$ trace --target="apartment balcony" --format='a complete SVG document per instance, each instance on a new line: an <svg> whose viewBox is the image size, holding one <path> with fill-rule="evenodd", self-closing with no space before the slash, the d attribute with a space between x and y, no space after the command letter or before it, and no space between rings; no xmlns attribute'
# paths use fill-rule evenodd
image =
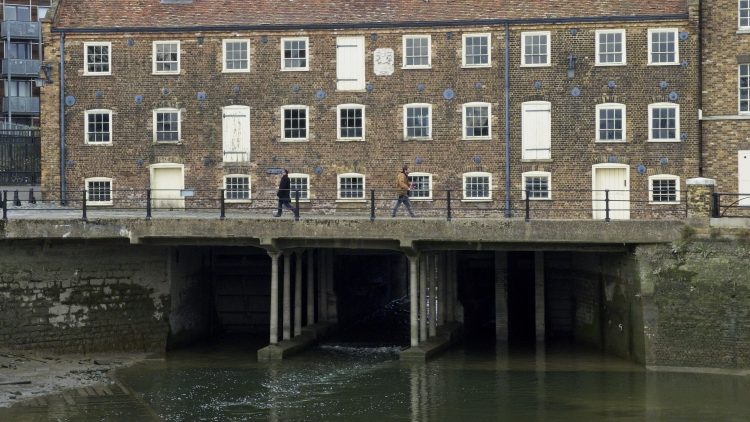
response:
<svg viewBox="0 0 750 422"><path fill-rule="evenodd" d="M2 59L2 67L1 74L3 78L7 77L9 72L14 77L38 77L40 69L41 62L40 60L18 59Z"/></svg>
<svg viewBox="0 0 750 422"><path fill-rule="evenodd" d="M3 21L0 32L1 39L11 38L11 40L16 39L39 39L41 32L41 26L40 22L22 21Z"/></svg>
<svg viewBox="0 0 750 422"><path fill-rule="evenodd" d="M3 115L10 112L14 115L39 115L40 111L40 101L39 97L3 97L2 110Z"/></svg>

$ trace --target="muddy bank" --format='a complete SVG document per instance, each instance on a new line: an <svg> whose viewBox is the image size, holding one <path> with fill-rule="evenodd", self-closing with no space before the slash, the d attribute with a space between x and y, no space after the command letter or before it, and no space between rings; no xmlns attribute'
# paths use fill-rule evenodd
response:
<svg viewBox="0 0 750 422"><path fill-rule="evenodd" d="M112 382L109 375L113 369L128 366L144 360L147 355L142 353L130 353L104 354L92 356L72 355L42 355L32 352L0 349L0 407L8 407L16 403L49 394L58 393L66 390L87 387L99 384Z"/></svg>

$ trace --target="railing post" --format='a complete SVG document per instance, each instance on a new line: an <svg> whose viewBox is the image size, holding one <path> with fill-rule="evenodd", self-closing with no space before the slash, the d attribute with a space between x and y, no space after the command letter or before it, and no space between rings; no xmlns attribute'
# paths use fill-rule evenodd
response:
<svg viewBox="0 0 750 422"><path fill-rule="evenodd" d="M225 219L225 189L220 189L220 219L223 220Z"/></svg>
<svg viewBox="0 0 750 422"><path fill-rule="evenodd" d="M3 191L0 199L2 200L2 219L7 222L7 191Z"/></svg>
<svg viewBox="0 0 750 422"><path fill-rule="evenodd" d="M452 217L451 202L451 189L447 190L447 221L451 221Z"/></svg>
<svg viewBox="0 0 750 422"><path fill-rule="evenodd" d="M19 193L18 190L15 190L14 193L14 197L13 202L14 206L21 206L21 202L19 197Z"/></svg>
<svg viewBox="0 0 750 422"><path fill-rule="evenodd" d="M530 192L527 188L525 191L525 222L529 222L530 220Z"/></svg>
<svg viewBox="0 0 750 422"><path fill-rule="evenodd" d="M370 221L374 221L375 219L375 190L373 189L371 190L370 201Z"/></svg>
<svg viewBox="0 0 750 422"><path fill-rule="evenodd" d="M295 202L294 217L295 221L299 221L299 203L300 193L299 189L295 189Z"/></svg>
<svg viewBox="0 0 750 422"><path fill-rule="evenodd" d="M146 193L146 199L147 203L146 206L146 220L151 219L152 215L151 193L151 189L147 188Z"/></svg>
<svg viewBox="0 0 750 422"><path fill-rule="evenodd" d="M86 189L82 189L82 219L83 221L87 221L87 206Z"/></svg>
<svg viewBox="0 0 750 422"><path fill-rule="evenodd" d="M714 218L719 218L721 217L720 208L720 194L718 193L712 193L711 217Z"/></svg>
<svg viewBox="0 0 750 422"><path fill-rule="evenodd" d="M36 204L36 200L34 194L34 189L32 188L30 188L29 195L28 203L32 204Z"/></svg>
<svg viewBox="0 0 750 422"><path fill-rule="evenodd" d="M610 213L609 194L609 190L605 190L605 222L610 222Z"/></svg>

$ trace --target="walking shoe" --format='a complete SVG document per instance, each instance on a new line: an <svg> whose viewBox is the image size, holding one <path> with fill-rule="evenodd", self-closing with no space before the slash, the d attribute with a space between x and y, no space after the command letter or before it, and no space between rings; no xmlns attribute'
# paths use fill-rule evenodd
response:
<svg viewBox="0 0 750 422"><path fill-rule="evenodd" d="M273 217L281 217L281 214L280 213L277 213L273 214Z"/></svg>

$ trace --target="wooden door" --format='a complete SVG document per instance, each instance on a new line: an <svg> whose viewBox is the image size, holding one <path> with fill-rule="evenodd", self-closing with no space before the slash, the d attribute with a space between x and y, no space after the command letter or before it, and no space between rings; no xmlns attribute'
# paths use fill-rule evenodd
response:
<svg viewBox="0 0 750 422"><path fill-rule="evenodd" d="M593 182L594 182L592 195L593 219L605 219L606 215L606 194L605 190L609 190L609 215L610 219L629 219L630 206L629 203L629 192L628 169L625 167L593 167Z"/></svg>

